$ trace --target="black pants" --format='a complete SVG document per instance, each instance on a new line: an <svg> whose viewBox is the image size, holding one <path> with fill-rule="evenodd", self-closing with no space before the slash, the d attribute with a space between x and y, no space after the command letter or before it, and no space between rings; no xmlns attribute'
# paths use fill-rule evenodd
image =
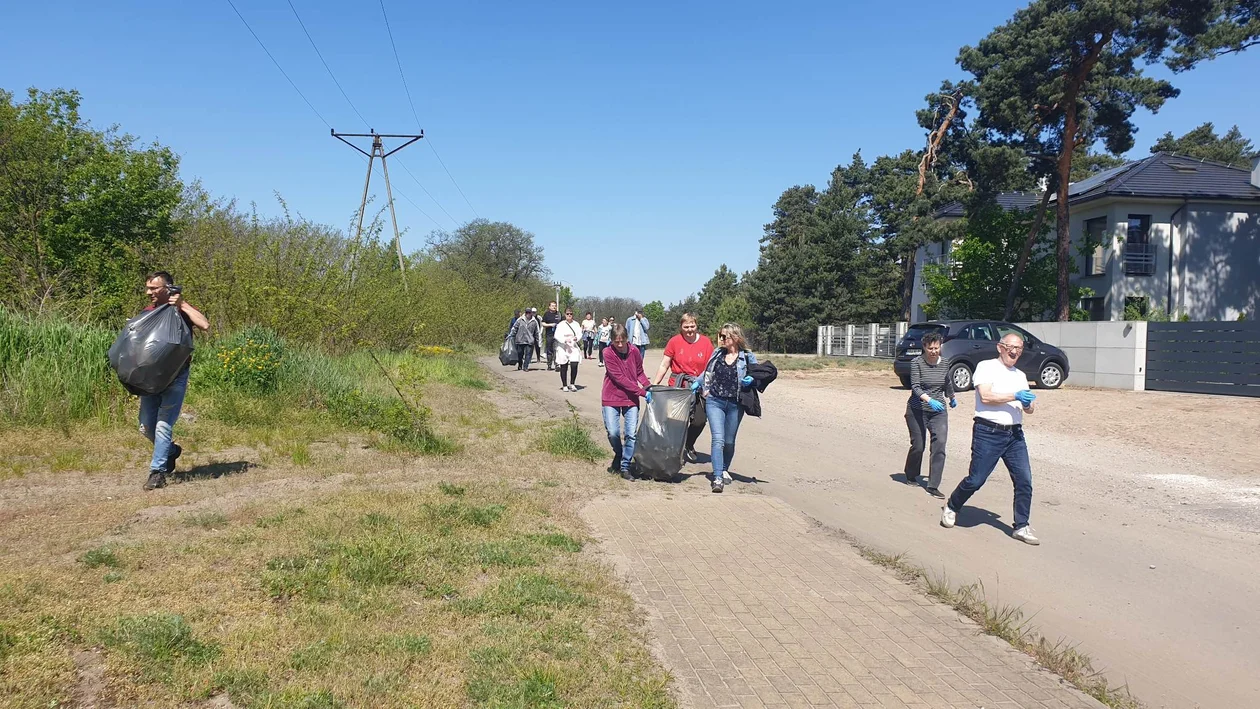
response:
<svg viewBox="0 0 1260 709"><path fill-rule="evenodd" d="M535 345L531 344L515 344L518 357L518 369L528 370L531 362L531 358Z"/></svg>
<svg viewBox="0 0 1260 709"><path fill-rule="evenodd" d="M555 356L555 337L549 332L546 337L546 342L545 344L547 365L549 369L554 366Z"/></svg>
<svg viewBox="0 0 1260 709"><path fill-rule="evenodd" d="M940 488L946 457L946 447L948 431L948 417L946 412L938 412L926 411L915 408L912 403L908 403L905 416L910 436L910 446L907 456L904 471L908 479L914 480L919 476L925 447L930 433L930 458L928 487Z"/></svg>
<svg viewBox="0 0 1260 709"><path fill-rule="evenodd" d="M567 386L571 384L576 386L576 382L579 362L574 361L566 364L557 365L562 383L562 386Z"/></svg>
<svg viewBox="0 0 1260 709"><path fill-rule="evenodd" d="M705 429L707 418L704 398L697 394L691 413L686 436L686 441L685 450L694 451L696 442Z"/></svg>
<svg viewBox="0 0 1260 709"><path fill-rule="evenodd" d="M593 353L594 347L594 340L588 338L583 341L584 345L584 355L587 359L591 358Z"/></svg>
<svg viewBox="0 0 1260 709"><path fill-rule="evenodd" d="M600 342L597 346L598 352L598 356L600 364L604 364L604 351L608 345L608 343Z"/></svg>

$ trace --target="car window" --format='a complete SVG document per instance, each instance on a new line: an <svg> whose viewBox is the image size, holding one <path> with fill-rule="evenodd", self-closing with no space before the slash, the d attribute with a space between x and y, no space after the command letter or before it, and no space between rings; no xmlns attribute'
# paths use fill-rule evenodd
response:
<svg viewBox="0 0 1260 709"><path fill-rule="evenodd" d="M914 324L907 331L905 337L910 340L921 341L924 335L931 332L940 332L942 335L945 328L943 325L931 324Z"/></svg>
<svg viewBox="0 0 1260 709"><path fill-rule="evenodd" d="M1035 339L1032 335L1018 327L1007 323L993 323L997 331L999 340L1009 334L1014 333L1020 335L1026 344L1034 343Z"/></svg>
<svg viewBox="0 0 1260 709"><path fill-rule="evenodd" d="M980 323L968 326L961 332L961 338L969 340L982 340L991 341L995 338L987 324Z"/></svg>

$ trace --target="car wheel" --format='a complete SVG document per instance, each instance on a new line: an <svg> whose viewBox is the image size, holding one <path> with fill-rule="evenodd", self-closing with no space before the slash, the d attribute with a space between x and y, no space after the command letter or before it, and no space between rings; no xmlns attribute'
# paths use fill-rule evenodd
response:
<svg viewBox="0 0 1260 709"><path fill-rule="evenodd" d="M1037 382L1039 387L1049 389L1055 389L1062 385L1064 378L1064 374L1062 366L1055 362L1046 362L1042 367L1038 375Z"/></svg>
<svg viewBox="0 0 1260 709"><path fill-rule="evenodd" d="M905 388L911 388L912 384L909 376L903 376L899 376L900 384Z"/></svg>
<svg viewBox="0 0 1260 709"><path fill-rule="evenodd" d="M972 383L972 370L966 363L957 363L950 368L949 375L955 391L966 391L971 389Z"/></svg>

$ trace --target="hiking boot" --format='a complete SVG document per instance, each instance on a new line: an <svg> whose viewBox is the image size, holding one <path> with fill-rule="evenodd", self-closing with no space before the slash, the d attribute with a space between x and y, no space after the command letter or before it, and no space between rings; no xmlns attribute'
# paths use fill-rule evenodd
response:
<svg viewBox="0 0 1260 709"><path fill-rule="evenodd" d="M182 447L177 444L172 443L170 453L169 453L163 469L164 474L170 474L174 472L177 464L177 460L182 454Z"/></svg>
<svg viewBox="0 0 1260 709"><path fill-rule="evenodd" d="M939 499L943 499L946 497L938 488L934 487L929 487L925 490L932 496Z"/></svg>
<svg viewBox="0 0 1260 709"><path fill-rule="evenodd" d="M166 483L165 475L160 471L151 471L147 480L143 487L144 490L153 490L159 488L165 487Z"/></svg>
<svg viewBox="0 0 1260 709"><path fill-rule="evenodd" d="M629 481L633 481L634 477L631 472L627 469L620 470L620 475L623 480Z"/></svg>
<svg viewBox="0 0 1260 709"><path fill-rule="evenodd" d="M711 492L716 493L722 493L724 488L723 481L721 477L716 477L713 481L711 485Z"/></svg>
<svg viewBox="0 0 1260 709"><path fill-rule="evenodd" d="M1012 537L1029 545L1039 545L1040 541L1035 535L1030 526L1026 525L1013 532Z"/></svg>
<svg viewBox="0 0 1260 709"><path fill-rule="evenodd" d="M956 517L956 513L947 505L942 507L942 514L940 522L941 527L950 528L955 527Z"/></svg>

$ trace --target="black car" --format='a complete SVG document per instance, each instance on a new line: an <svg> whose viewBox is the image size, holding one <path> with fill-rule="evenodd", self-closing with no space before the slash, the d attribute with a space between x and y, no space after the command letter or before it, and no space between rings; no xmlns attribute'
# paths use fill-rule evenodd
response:
<svg viewBox="0 0 1260 709"><path fill-rule="evenodd" d="M1051 389L1060 387L1069 372L1068 358L1060 349L1039 340L1018 326L1006 322L979 320L960 320L955 321L934 321L913 324L897 346L894 370L904 386L910 387L910 365L914 358L922 354L922 337L929 332L939 332L943 337L942 358L949 363L949 373L956 391L966 391L972 387L972 374L979 362L998 357L997 342L1012 331L1024 337L1025 347L1016 365L1040 387Z"/></svg>

